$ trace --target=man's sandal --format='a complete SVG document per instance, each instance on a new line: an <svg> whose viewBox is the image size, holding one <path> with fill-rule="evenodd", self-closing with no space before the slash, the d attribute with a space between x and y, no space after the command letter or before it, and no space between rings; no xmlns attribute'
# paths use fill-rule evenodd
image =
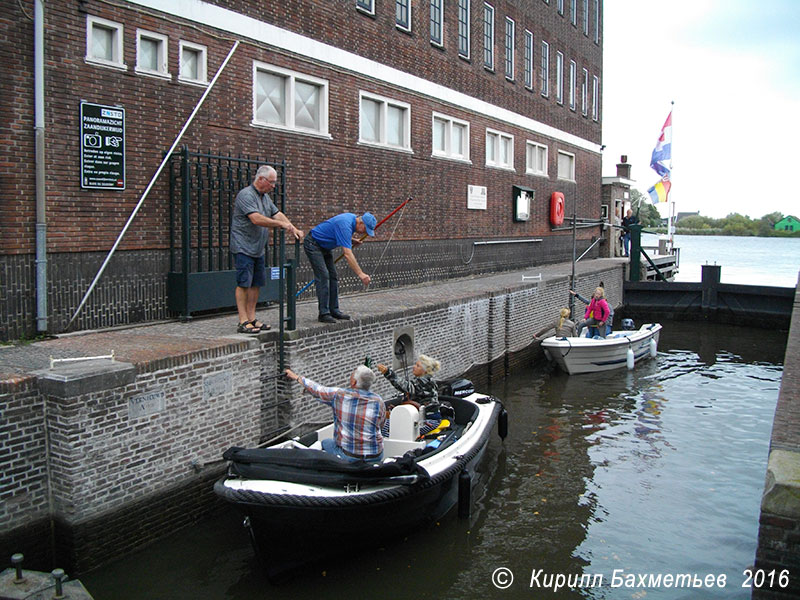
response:
<svg viewBox="0 0 800 600"><path fill-rule="evenodd" d="M256 334L261 332L261 329L254 327L252 322L248 321L238 325L237 330L238 333L249 334Z"/></svg>
<svg viewBox="0 0 800 600"><path fill-rule="evenodd" d="M258 331L267 331L271 329L271 326L267 324L263 323L259 323L257 319L250 322Z"/></svg>

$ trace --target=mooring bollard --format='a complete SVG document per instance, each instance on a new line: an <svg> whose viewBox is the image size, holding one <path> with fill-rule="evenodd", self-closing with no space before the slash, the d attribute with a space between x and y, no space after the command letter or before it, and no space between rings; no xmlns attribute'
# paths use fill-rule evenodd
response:
<svg viewBox="0 0 800 600"><path fill-rule="evenodd" d="M51 573L55 581L55 593L53 597L55 599L59 599L64 598L63 589L63 580L65 576L65 573L63 569L57 568L52 571Z"/></svg>
<svg viewBox="0 0 800 600"><path fill-rule="evenodd" d="M25 579L22 573L22 564L24 557L22 553L16 553L12 555L11 560L12 565L14 565L16 573L14 581L15 584L19 584L24 583Z"/></svg>

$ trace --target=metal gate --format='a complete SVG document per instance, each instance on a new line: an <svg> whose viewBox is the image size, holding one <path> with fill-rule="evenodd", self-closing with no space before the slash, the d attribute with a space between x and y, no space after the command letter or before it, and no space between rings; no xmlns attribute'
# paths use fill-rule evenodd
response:
<svg viewBox="0 0 800 600"><path fill-rule="evenodd" d="M276 169L278 184L272 194L273 203L285 214L286 192L286 162L276 163L249 157L236 157L190 151L186 146L169 158L169 201L170 261L168 277L168 308L187 320L193 313L235 306L236 273L229 247L230 226L236 194L252 182L259 167L266 164ZM288 317L286 321L288 329L294 329L296 321L295 301L296 269L299 259L299 243L295 242L294 258L287 261L283 229L277 229L273 231L271 248L267 247L267 284L260 289L259 302L280 301L281 325L283 330L285 299Z"/></svg>

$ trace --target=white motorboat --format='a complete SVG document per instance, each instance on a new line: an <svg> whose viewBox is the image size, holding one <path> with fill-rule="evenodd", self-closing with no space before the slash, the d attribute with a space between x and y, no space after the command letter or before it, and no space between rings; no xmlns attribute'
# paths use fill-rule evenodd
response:
<svg viewBox="0 0 800 600"><path fill-rule="evenodd" d="M643 324L638 330L612 331L606 338L570 337L550 337L542 341L542 349L549 360L556 363L561 369L570 374L588 373L627 367L632 369L638 361L656 356L661 326L657 323Z"/></svg>

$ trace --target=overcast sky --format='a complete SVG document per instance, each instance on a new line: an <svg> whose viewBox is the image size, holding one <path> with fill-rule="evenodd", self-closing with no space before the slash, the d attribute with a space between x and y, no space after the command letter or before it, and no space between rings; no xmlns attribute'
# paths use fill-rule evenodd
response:
<svg viewBox="0 0 800 600"><path fill-rule="evenodd" d="M800 217L800 162L800 0L669 0L604 0L603 131L603 176L615 175L620 156L626 154L632 166L632 179L644 194L659 178L649 166L650 156L669 111L673 107L672 196L678 212L698 211L705 216L719 218L735 212L754 218L776 211ZM668 212L661 204L662 217Z"/></svg>

